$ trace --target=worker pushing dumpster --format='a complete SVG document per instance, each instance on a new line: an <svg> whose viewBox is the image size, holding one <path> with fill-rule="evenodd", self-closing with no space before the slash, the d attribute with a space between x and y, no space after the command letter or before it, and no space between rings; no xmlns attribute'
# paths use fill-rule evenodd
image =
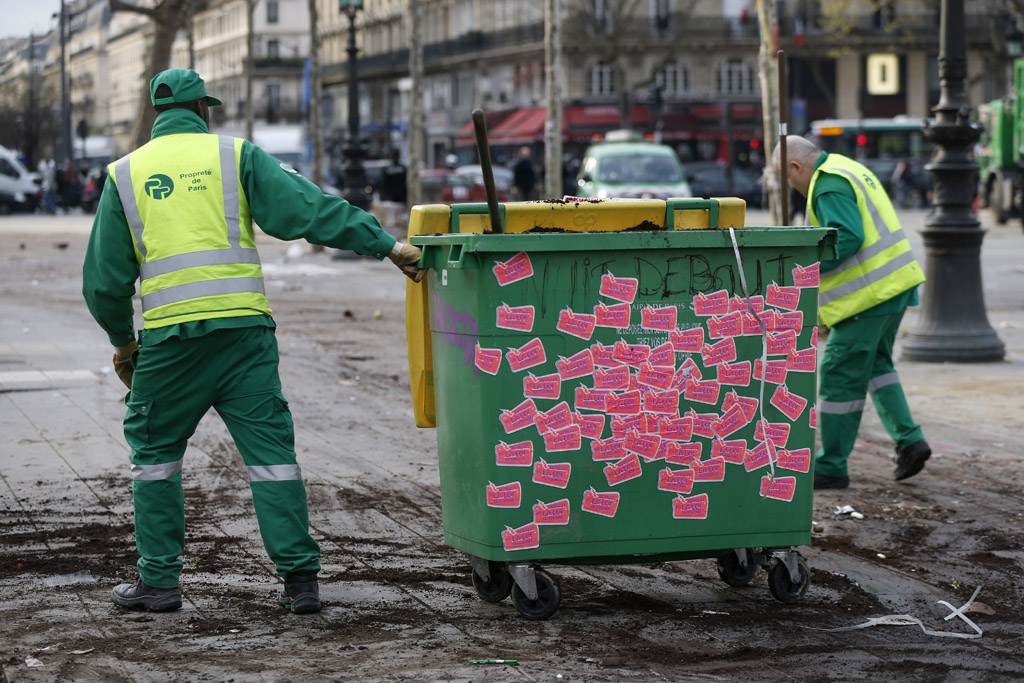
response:
<svg viewBox="0 0 1024 683"><path fill-rule="evenodd" d="M794 546L810 543L816 380L818 262L834 256L834 231L817 228L743 228L745 207L741 199L532 202L501 205L499 226L493 226L486 204L416 206L411 212L410 241L423 249L424 282L408 284L407 329L416 425L437 429L445 543L468 554L474 586L482 599L497 602L509 597L525 617L544 620L556 611L561 598L557 582L541 565L649 562L715 557L720 577L732 586L747 585L764 566L772 595L786 603L800 599L809 584L809 571Z"/></svg>

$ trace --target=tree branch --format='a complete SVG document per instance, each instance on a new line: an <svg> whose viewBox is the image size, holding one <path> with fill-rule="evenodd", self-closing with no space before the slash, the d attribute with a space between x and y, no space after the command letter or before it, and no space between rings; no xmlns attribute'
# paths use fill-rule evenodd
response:
<svg viewBox="0 0 1024 683"><path fill-rule="evenodd" d="M121 0L108 0L110 12L124 11L137 13L145 15L156 20L159 16L158 10L125 2Z"/></svg>

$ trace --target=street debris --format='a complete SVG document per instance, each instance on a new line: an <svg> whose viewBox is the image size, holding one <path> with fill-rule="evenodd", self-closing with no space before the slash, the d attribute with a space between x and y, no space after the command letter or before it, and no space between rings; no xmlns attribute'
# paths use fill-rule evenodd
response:
<svg viewBox="0 0 1024 683"><path fill-rule="evenodd" d="M806 627L812 630L831 632L836 632L856 630L864 628L882 625L918 625L926 635L969 639L980 638L983 634L983 630L963 613L969 609L983 587L979 586L969 600L958 609L943 599L937 603L950 609L951 613L944 618L945 622L957 616L971 627L976 633L962 633L932 630L926 627L921 620L908 614L896 615L888 615L871 619L864 623L852 626L829 629L821 629Z"/></svg>
<svg viewBox="0 0 1024 683"><path fill-rule="evenodd" d="M78 572L55 576L46 577L43 581L46 586L51 587L70 585L80 583L94 583L96 580L89 570L83 570Z"/></svg>
<svg viewBox="0 0 1024 683"><path fill-rule="evenodd" d="M838 506L837 505L834 514L838 516L838 515L849 514L852 518L859 519L864 519L864 515L856 510L852 506L848 505Z"/></svg>

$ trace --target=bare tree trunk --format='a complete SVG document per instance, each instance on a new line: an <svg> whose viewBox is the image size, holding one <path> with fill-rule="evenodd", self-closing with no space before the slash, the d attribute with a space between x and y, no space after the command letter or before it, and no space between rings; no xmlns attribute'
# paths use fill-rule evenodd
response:
<svg viewBox="0 0 1024 683"><path fill-rule="evenodd" d="M185 29L188 47L188 67L191 71L195 69L195 43L194 26L195 12L196 14L195 0L187 0L187 15Z"/></svg>
<svg viewBox="0 0 1024 683"><path fill-rule="evenodd" d="M777 74L775 61L776 41L778 29L774 0L758 0L757 7L760 31L759 71L763 118L764 138L764 152L767 158L764 174L764 183L768 190L772 225L780 225L779 193L780 189L779 179L771 163L771 156L779 139L778 120Z"/></svg>
<svg viewBox="0 0 1024 683"><path fill-rule="evenodd" d="M245 124L245 136L251 143L253 140L254 113L253 90L254 66L253 62L254 56L254 20L255 8L257 0L246 0L247 24L247 43L245 64L246 101Z"/></svg>
<svg viewBox="0 0 1024 683"><path fill-rule="evenodd" d="M545 0L545 60L546 68L545 89L547 113L545 128L545 195L549 198L558 198L564 195L562 187L562 93L561 85L562 63L562 42L561 13L558 0Z"/></svg>
<svg viewBox="0 0 1024 683"><path fill-rule="evenodd" d="M409 206L415 206L421 203L422 195L419 173L425 146L423 101L422 96L423 72L422 29L422 11L421 0L408 0L408 11L406 18L409 46L410 98L408 136L407 192Z"/></svg>
<svg viewBox="0 0 1024 683"><path fill-rule="evenodd" d="M308 0L310 23L310 54L311 66L310 70L311 100L309 108L310 135L312 146L313 157L312 161L313 165L311 180L319 187L323 182L323 128L321 120L322 110L322 83L320 75L320 38L318 26L317 0Z"/></svg>

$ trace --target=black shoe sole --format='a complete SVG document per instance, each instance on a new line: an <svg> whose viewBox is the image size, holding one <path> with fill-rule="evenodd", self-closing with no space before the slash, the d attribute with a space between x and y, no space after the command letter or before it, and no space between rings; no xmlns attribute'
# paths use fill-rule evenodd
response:
<svg viewBox="0 0 1024 683"><path fill-rule="evenodd" d="M127 609L140 610L145 610L155 612L167 612L176 611L181 608L182 602L180 594L155 597L150 596L135 598L124 598L112 593L112 601L117 605Z"/></svg>
<svg viewBox="0 0 1024 683"><path fill-rule="evenodd" d="M813 487L814 490L823 490L830 489L832 490L845 489L849 487L850 482L848 477L829 477L825 479L820 479L815 481Z"/></svg>

